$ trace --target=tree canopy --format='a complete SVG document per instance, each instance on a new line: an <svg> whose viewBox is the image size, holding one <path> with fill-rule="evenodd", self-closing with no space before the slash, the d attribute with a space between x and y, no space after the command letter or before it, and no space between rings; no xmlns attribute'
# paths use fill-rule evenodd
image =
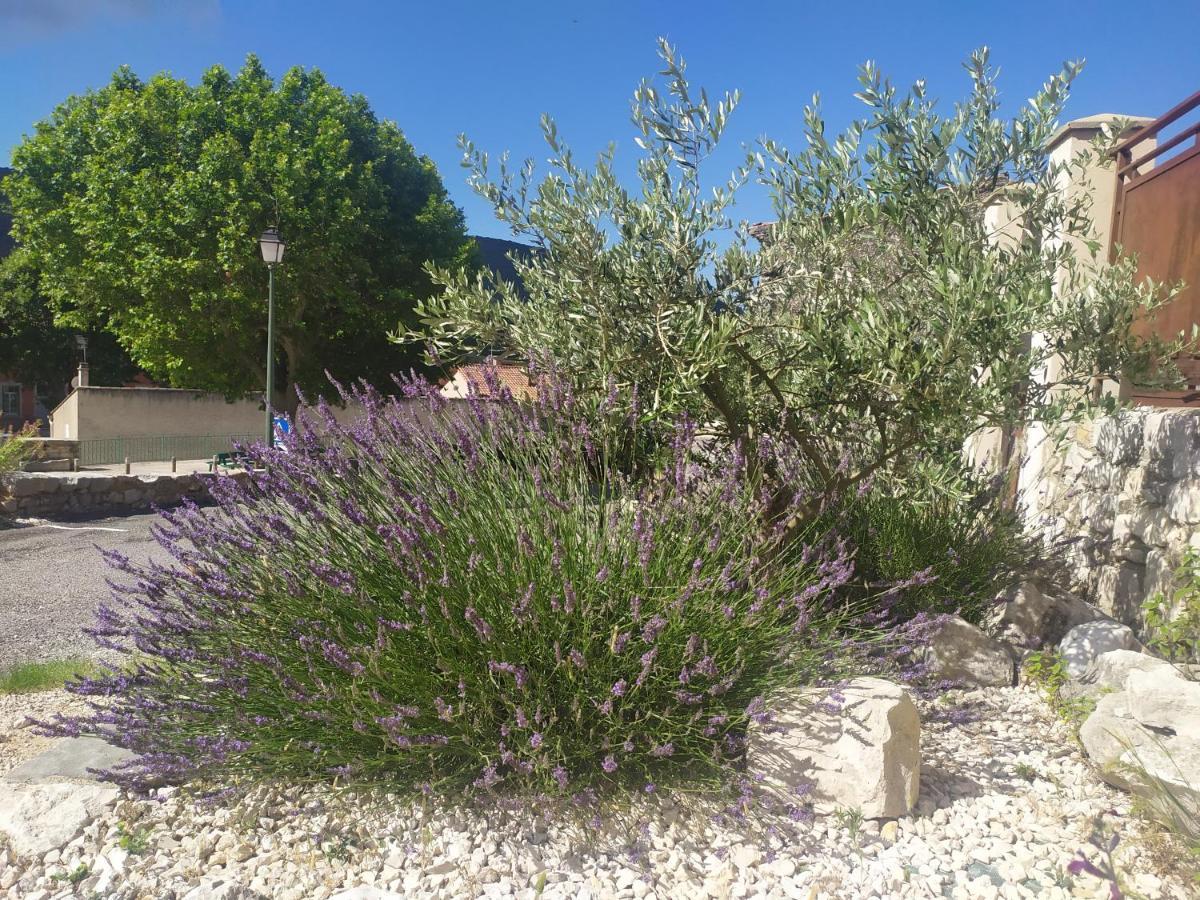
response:
<svg viewBox="0 0 1200 900"><path fill-rule="evenodd" d="M80 332L57 325L53 311L38 286L37 275L26 256L19 250L0 261L0 373L11 374L23 382L46 385L51 403L61 398L81 356L76 341L76 334L82 334L88 341L87 356L90 366L90 382L96 385L119 385L133 377L138 371L111 334L93 329Z"/></svg>
<svg viewBox="0 0 1200 900"><path fill-rule="evenodd" d="M276 83L253 55L235 76L219 66L208 69L196 86L162 73L145 82L123 67L104 88L65 100L13 153L13 174L4 181L14 216L14 234L60 325L108 329L146 372L173 385L240 393L264 385L267 275L256 241L261 231L277 225L287 243L286 257L276 273L276 325L281 407L294 403L294 387L318 394L329 388L325 373L380 382L417 360L387 343L386 330L400 321L413 322L412 307L437 289L423 267L428 260L451 271L473 263L474 253L460 210L451 203L432 160L418 155L395 124L377 119L366 100L329 84L319 70L292 68Z"/></svg>
<svg viewBox="0 0 1200 900"><path fill-rule="evenodd" d="M446 289L419 304L422 326L404 336L449 361L484 346L524 360L546 355L583 397L602 409L614 386L636 385L644 424L690 413L720 438L742 441L751 452L767 436L785 432L803 452L790 471L774 473L792 489L836 490L894 473L898 485L945 486L954 481L964 439L983 426L1057 420L1087 406L1095 379L1146 370L1169 349L1132 338L1129 326L1140 308L1154 309L1162 298L1154 285L1135 286L1130 265L1104 267L1087 232L1086 199L1057 190L1067 167L1048 164L1047 146L1080 65L1068 64L1009 120L1001 119L994 73L983 50L966 62L971 92L945 113L919 83L900 92L869 64L859 74L866 115L838 137L827 134L816 99L804 114L806 145L796 151L764 138L731 176L714 181L709 160L739 99L736 92L714 102L688 84L683 61L663 42L661 79L643 82L633 97L639 183L627 188L616 175L611 147L589 167L576 159L549 117L542 120L552 171L539 181L532 160L516 170L461 140L474 185L506 223L545 252L515 261L528 298L480 274L439 271ZM755 231L732 218L738 193L752 183L770 192L776 222ZM998 229L989 209L1009 210L1007 227Z"/></svg>

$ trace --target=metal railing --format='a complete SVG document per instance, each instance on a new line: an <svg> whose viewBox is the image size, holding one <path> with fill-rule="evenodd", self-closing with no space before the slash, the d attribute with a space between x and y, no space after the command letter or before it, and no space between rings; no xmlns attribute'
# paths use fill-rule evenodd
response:
<svg viewBox="0 0 1200 900"><path fill-rule="evenodd" d="M1183 281L1183 287L1151 320L1143 319L1134 325L1139 336L1157 335L1170 342L1181 332L1188 335L1200 318L1200 258L1195 251L1200 222L1195 212L1200 204L1200 121L1182 122L1200 113L1200 90L1157 119L1135 130L1110 152L1116 161L1116 188L1111 223L1109 256L1114 260L1120 251L1137 254L1138 280L1148 276L1169 284ZM1185 380L1185 390L1159 391L1132 384L1123 385L1122 396L1138 404L1157 406L1200 406L1200 355L1190 352L1175 359ZM1171 137L1163 135L1168 128L1179 130ZM1153 149L1144 150L1150 142L1156 143Z"/></svg>
<svg viewBox="0 0 1200 900"><path fill-rule="evenodd" d="M127 459L131 462L145 462L166 461L172 459L205 459L217 454L231 451L236 444L248 444L261 439L261 434L242 433L230 435L188 435L129 437L79 441L79 461L81 466L123 463Z"/></svg>

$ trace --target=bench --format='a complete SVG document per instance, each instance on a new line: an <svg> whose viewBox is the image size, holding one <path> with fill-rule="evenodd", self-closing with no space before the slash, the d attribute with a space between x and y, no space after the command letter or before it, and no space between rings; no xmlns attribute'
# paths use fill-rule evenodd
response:
<svg viewBox="0 0 1200 900"><path fill-rule="evenodd" d="M215 454L209 464L209 471L212 472L216 471L231 472L241 468L248 468L247 456L245 453L233 451L235 452L224 452Z"/></svg>

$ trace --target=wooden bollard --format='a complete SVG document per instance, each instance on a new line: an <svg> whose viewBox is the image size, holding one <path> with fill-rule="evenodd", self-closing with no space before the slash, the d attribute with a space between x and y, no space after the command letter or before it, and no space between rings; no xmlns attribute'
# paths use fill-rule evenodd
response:
<svg viewBox="0 0 1200 900"><path fill-rule="evenodd" d="M125 457L124 462L124 466L125 474L129 475L131 471L130 463L130 459L127 457Z"/></svg>
<svg viewBox="0 0 1200 900"><path fill-rule="evenodd" d="M79 472L79 459L76 457L72 457L71 462L71 468L72 472Z"/></svg>
<svg viewBox="0 0 1200 900"><path fill-rule="evenodd" d="M172 456L170 461L171 463L171 471L173 475L177 472L177 458L174 456Z"/></svg>

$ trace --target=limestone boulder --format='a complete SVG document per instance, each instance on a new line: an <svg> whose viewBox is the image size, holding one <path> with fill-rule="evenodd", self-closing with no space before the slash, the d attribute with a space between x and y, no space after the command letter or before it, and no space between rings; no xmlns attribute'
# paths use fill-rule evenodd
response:
<svg viewBox="0 0 1200 900"><path fill-rule="evenodd" d="M69 779L97 781L96 772L101 772L115 768L133 758L135 754L94 737L76 737L61 740L39 755L10 770L4 777L4 781L29 783L46 782Z"/></svg>
<svg viewBox="0 0 1200 900"><path fill-rule="evenodd" d="M1068 674L1073 678L1080 679L1096 658L1105 653L1115 650L1143 651L1144 647L1129 627L1113 620L1101 619L1075 626L1065 635L1058 648Z"/></svg>
<svg viewBox="0 0 1200 900"><path fill-rule="evenodd" d="M1165 677L1176 680L1183 680L1183 674L1167 661L1143 653L1122 649L1101 653L1088 666L1078 680L1065 685L1063 689L1068 697L1099 697L1105 694L1125 690L1129 676L1135 672L1163 671Z"/></svg>
<svg viewBox="0 0 1200 900"><path fill-rule="evenodd" d="M1193 744L1200 744L1200 683L1183 678L1177 670L1168 666L1131 672L1126 680L1129 712L1136 721L1160 735L1175 737Z"/></svg>
<svg viewBox="0 0 1200 900"><path fill-rule="evenodd" d="M1095 709L1081 727L1079 739L1106 782L1141 795L1158 817L1167 821L1200 817L1200 685L1162 668L1130 671L1126 679L1127 690L1101 696Z"/></svg>
<svg viewBox="0 0 1200 900"><path fill-rule="evenodd" d="M958 617L946 617L923 650L922 657L935 678L970 687L1010 686L1014 683L1015 660L1007 645L989 636L979 628Z"/></svg>
<svg viewBox="0 0 1200 900"><path fill-rule="evenodd" d="M877 678L858 678L834 692L809 690L782 697L772 708L773 717L768 724L753 723L748 734L747 763L750 774L783 799L808 799L818 813L827 814L840 808L857 809L867 818L892 818L906 815L918 801L920 766L920 716L909 694L899 685Z"/></svg>
<svg viewBox="0 0 1200 900"><path fill-rule="evenodd" d="M1071 594L1046 591L1033 582L1024 582L1002 598L994 622L995 632L1004 640L1017 647L1033 649L1044 646L1056 646L1074 626L1103 618L1103 613Z"/></svg>
<svg viewBox="0 0 1200 900"><path fill-rule="evenodd" d="M35 784L0 783L0 833L6 837L9 846L21 857L40 858L52 850L60 848L76 837L104 807L116 800L119 790L110 785L59 782Z"/></svg>

